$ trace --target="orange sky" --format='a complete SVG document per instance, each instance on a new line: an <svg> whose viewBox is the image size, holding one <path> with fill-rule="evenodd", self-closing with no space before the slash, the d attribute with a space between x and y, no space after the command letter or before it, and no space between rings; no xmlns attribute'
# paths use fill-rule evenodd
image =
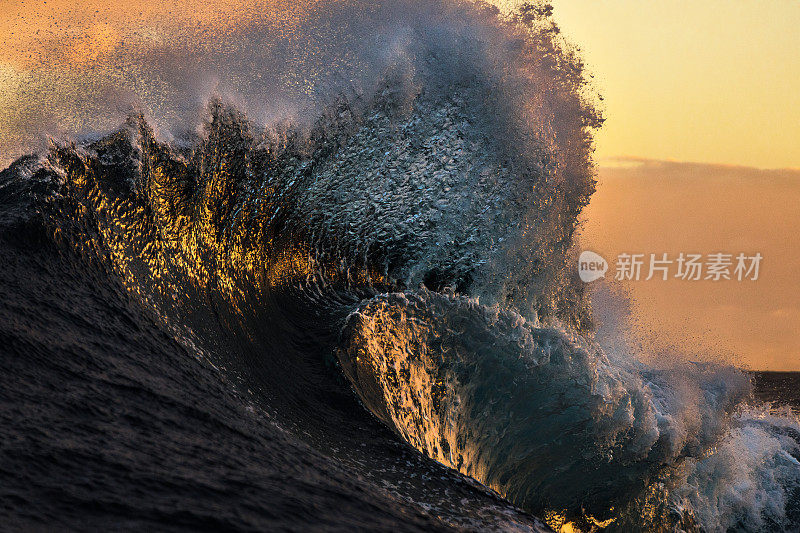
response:
<svg viewBox="0 0 800 533"><path fill-rule="evenodd" d="M598 139L598 158L630 156L770 168L800 168L800 15L800 2L793 0L680 0L658 1L622 0L552 0L555 16L567 38L579 47L605 100L607 121Z"/></svg>
<svg viewBox="0 0 800 533"><path fill-rule="evenodd" d="M800 89L800 2L793 0L746 1L742 0L674 0L667 2L644 2L637 0L552 0L555 16L567 39L579 46L605 102L607 121L598 138L598 159L626 156L738 165L765 168L800 168ZM0 0L0 103L15 83L19 84L29 68L58 61L75 66L93 61L122 43L159 40L162 29L175 25L209 29L235 25L243 20L263 17L286 22L302 20L303 9L314 2L285 0L163 0L156 2L137 0ZM495 0L508 8L521 0Z"/></svg>
<svg viewBox="0 0 800 533"><path fill-rule="evenodd" d="M248 22L257 20L280 21L280 31L287 32L302 19L304 11L317 0L298 2L291 0L163 0L156 2L137 0L0 0L0 165L5 165L20 155L21 146L31 151L41 147L43 130L53 134L115 127L128 110L133 99L126 96L109 94L110 86L128 87L136 84L135 93L155 113L165 114L176 111L160 105L167 101L168 88L158 72L139 72L135 57L126 65L113 55L124 49L127 55L157 53L170 47L241 46L245 44L231 41L229 34Z"/></svg>
<svg viewBox="0 0 800 533"><path fill-rule="evenodd" d="M800 220L797 209L800 204L800 171L765 171L733 166L677 163L642 160L601 168L599 189L585 214L580 248L596 251L612 264L608 277L613 277L616 258L620 253L669 254L670 259L681 253L761 253L763 258L758 281L687 281L678 279L625 282L624 287L631 293L638 334L659 346L674 345L691 358L702 359L718 356L755 369L800 370Z"/></svg>
<svg viewBox="0 0 800 533"><path fill-rule="evenodd" d="M762 2L723 0L644 2L633 0L553 0L555 16L567 38L580 47L604 100L607 120L597 139L597 156L601 166L598 191L584 214L583 247L600 251L610 262L620 253L671 253L760 252L764 257L761 276L758 282L631 282L627 283L640 333L657 343L677 345L692 358L713 354L756 369L800 370L800 171L760 171L755 168L800 168L800 2L785 0ZM643 161L618 160L626 155Z"/></svg>

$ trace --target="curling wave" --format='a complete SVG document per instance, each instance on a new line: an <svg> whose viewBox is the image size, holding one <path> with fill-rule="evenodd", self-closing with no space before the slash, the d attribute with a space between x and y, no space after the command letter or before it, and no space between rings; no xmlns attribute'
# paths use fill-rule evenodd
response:
<svg viewBox="0 0 800 533"><path fill-rule="evenodd" d="M589 97L580 60L561 43L547 7L525 6L510 16L481 3L433 2L423 5L373 6L369 19L393 21L375 30L392 48L354 61L379 80L336 90L314 121L258 127L222 98L212 99L199 132L166 141L143 114L133 114L121 129L94 142L54 144L44 156L20 159L2 174L2 188L19 205L2 213L6 233L44 230L58 242L109 268L172 333L263 400L300 434L310 434L338 389L321 360L338 367L364 406L407 443L433 459L481 482L523 509L546 517L552 527L711 531L795 528L800 526L800 426L790 418L772 416L752 406L749 378L732 368L692 365L667 371L650 368L630 354L603 351L591 338L592 322L584 289L569 265L577 217L594 190L591 133L602 122ZM310 439L319 449L333 448L324 430Z"/></svg>

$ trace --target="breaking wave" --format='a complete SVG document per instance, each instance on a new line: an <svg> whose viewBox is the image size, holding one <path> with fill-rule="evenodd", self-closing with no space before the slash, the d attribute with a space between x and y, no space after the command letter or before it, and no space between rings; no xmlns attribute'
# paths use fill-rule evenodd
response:
<svg viewBox="0 0 800 533"><path fill-rule="evenodd" d="M273 80L314 75L314 94L295 106L303 117L264 124L245 115L259 106L253 94L213 97L195 130L134 112L118 131L84 142L54 142L44 155L21 158L2 174L4 234L33 235L40 231L118 276L135 299L154 312L179 340L248 387L257 382L264 403L302 420L306 410L324 410L326 380L308 360L323 360L338 368L365 408L410 445L426 455L486 485L522 509L544 517L553 528L628 530L788 530L800 527L800 427L792 417L771 414L753 401L748 376L732 367L689 364L654 369L623 350L603 350L593 338L588 298L573 268L572 246L579 214L593 192L592 131L601 124L579 59L560 39L547 7L525 6L508 15L482 3L434 1L323 5L310 10L307 29L300 28L286 43L266 41L270 28L249 27L239 36L284 58L266 77ZM257 380L248 373L252 356L269 359Z"/></svg>

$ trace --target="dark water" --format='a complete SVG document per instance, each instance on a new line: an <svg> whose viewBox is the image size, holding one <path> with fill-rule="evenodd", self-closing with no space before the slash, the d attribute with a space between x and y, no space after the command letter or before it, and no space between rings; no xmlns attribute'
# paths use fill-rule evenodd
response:
<svg viewBox="0 0 800 533"><path fill-rule="evenodd" d="M800 372L753 372L754 392L757 398L765 402L769 402L777 406L788 406L796 411L800 411Z"/></svg>
<svg viewBox="0 0 800 533"><path fill-rule="evenodd" d="M7 531L54 530L140 530L146 528L166 531L347 530L422 531L537 527L537 521L506 504L468 480L418 455L367 415L327 369L316 369L330 380L325 412L306 423L300 439L280 426L287 421L236 390L219 371L178 342L127 296L125 290L97 266L24 231L20 237L0 241L0 325L0 529ZM800 373L754 373L755 395L763 400L800 408ZM329 433L324 445L317 436L320 431Z"/></svg>
<svg viewBox="0 0 800 533"><path fill-rule="evenodd" d="M399 441L360 407L334 372L319 361L314 384L290 405L238 393L226 376L163 329L102 267L47 241L39 231L16 226L0 240L0 450L0 530L179 530L192 531L337 530L432 531L459 528L537 528L538 522L463 477L423 457ZM1 216L6 223L15 216L7 202ZM304 416L292 416L302 408Z"/></svg>
<svg viewBox="0 0 800 533"><path fill-rule="evenodd" d="M142 73L157 63L180 78L180 61L222 65L241 53L239 78L312 86L316 104L298 124L256 125L236 106L212 97L205 110L177 121L192 127L160 135L155 125L184 109L179 105L164 117L132 113L118 128L84 141L55 142L38 155L20 159L0 175L0 525L6 530L465 530L536 531L568 524L581 531L792 531L800 528L800 426L792 414L768 409L759 399L795 403L794 377L757 374L755 397L750 374L722 365L681 362L667 368L650 366L623 342L596 341L589 299L576 273L574 239L579 214L594 190L592 131L603 122L589 97L582 62L558 37L546 6L527 6L511 17L482 2L431 1L322 4L313 23L287 35L256 24L238 36L253 46L186 56L129 54ZM189 97L177 87L164 101Z"/></svg>

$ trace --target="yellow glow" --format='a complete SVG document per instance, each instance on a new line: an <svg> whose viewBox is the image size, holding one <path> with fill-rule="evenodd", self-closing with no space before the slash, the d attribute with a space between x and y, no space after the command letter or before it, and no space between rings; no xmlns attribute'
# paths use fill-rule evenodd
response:
<svg viewBox="0 0 800 533"><path fill-rule="evenodd" d="M0 108L6 109L10 107L17 90L20 80L20 73L11 65L0 62ZM0 128L4 129L10 126L8 118L5 113L0 113Z"/></svg>
<svg viewBox="0 0 800 533"><path fill-rule="evenodd" d="M68 56L71 61L78 64L86 64L96 62L104 55L108 53L120 42L120 38L116 31L107 24L96 23L89 28L86 32L76 39L72 47L68 49Z"/></svg>
<svg viewBox="0 0 800 533"><path fill-rule="evenodd" d="M217 32L223 32L244 22L258 18L280 21L285 27L298 22L307 7L318 2L311 0L296 2L289 0L219 0L212 2L201 0L164 0L157 2L145 0L114 1L98 0L50 0L46 2L27 0L0 0L0 61L12 64L20 68L53 67L52 63L72 60L76 55L63 53L64 49L72 49L77 53L84 49L90 56L83 61L91 60L92 55L125 38L137 40L149 35L157 34L159 29L182 27L211 28Z"/></svg>
<svg viewBox="0 0 800 533"><path fill-rule="evenodd" d="M623 156L743 165L764 168L800 168L800 53L800 2L789 0L750 2L721 0L660 2L643 2L636 0L553 0L555 17L569 41L580 47L605 102L607 123L598 136L597 156L601 159ZM287 0L181 0L108 2L97 0L35 2L31 0L0 0L0 62L23 68L94 62L118 42L158 34L158 29L178 26L213 27L218 32L257 17L279 20L284 27L300 20L311 2L294 2ZM501 6L512 7L522 0L495 0Z"/></svg>
<svg viewBox="0 0 800 533"><path fill-rule="evenodd" d="M789 0L754 2L720 0L655 2L635 0L553 0L555 17L569 41L580 47L605 101L607 121L598 138L598 156L602 159L617 156L637 156L647 158L743 165L762 168L800 168L800 20L800 2Z"/></svg>

